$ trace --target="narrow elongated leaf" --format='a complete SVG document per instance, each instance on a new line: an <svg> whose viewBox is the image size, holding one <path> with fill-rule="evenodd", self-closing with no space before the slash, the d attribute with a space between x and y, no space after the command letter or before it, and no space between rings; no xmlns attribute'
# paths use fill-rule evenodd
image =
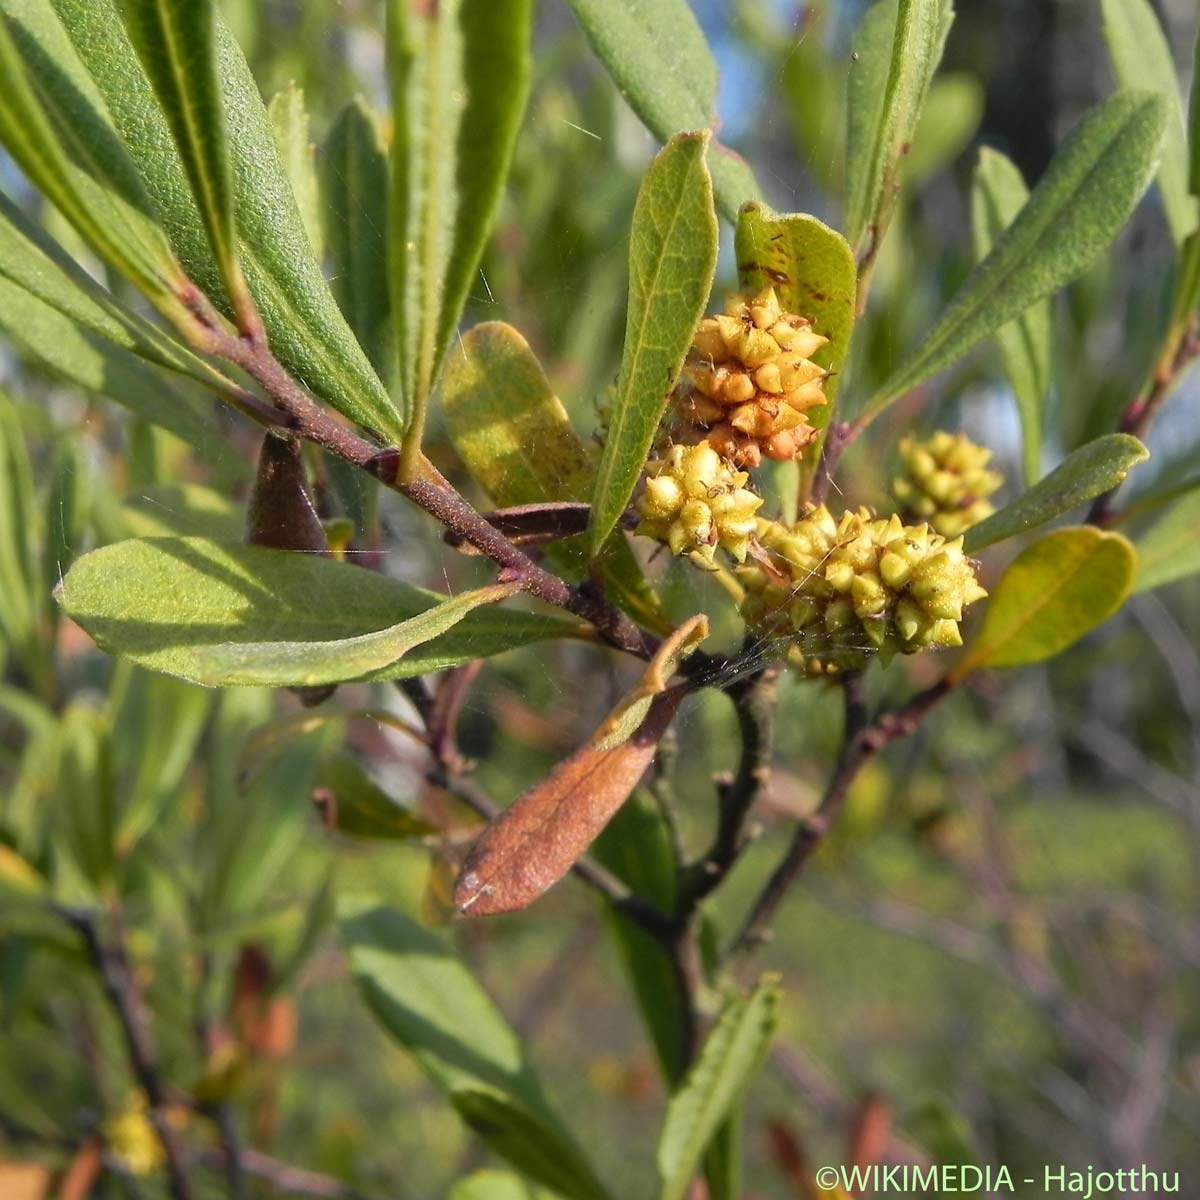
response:
<svg viewBox="0 0 1200 1200"><path fill-rule="evenodd" d="M1171 504L1166 512L1135 542L1138 555L1138 570L1134 590L1138 592L1148 591L1200 572L1200 488L1195 488Z"/></svg>
<svg viewBox="0 0 1200 1200"><path fill-rule="evenodd" d="M996 337L1009 382L1013 391L1022 427L1023 465L1027 486L1036 482L1040 476L1042 430L1051 379L1051 308L1048 298L1033 304L1018 317L997 331ZM985 147L981 152L972 184L971 203L972 228L976 260L984 259L1027 202L1030 194L1017 166L1002 153Z"/></svg>
<svg viewBox="0 0 1200 1200"><path fill-rule="evenodd" d="M449 356L440 392L449 438L472 476L500 508L590 498L595 463L521 333L504 323L487 321L465 333ZM658 602L624 539L613 539L597 567L609 596L633 616L652 628L667 632ZM588 565L578 541L550 547L547 555L557 569L572 579L581 579Z"/></svg>
<svg viewBox="0 0 1200 1200"><path fill-rule="evenodd" d="M659 1141L657 1163L662 1182L660 1200L682 1200L711 1141L761 1065L778 1022L780 989L774 977L765 977L749 995L732 997L705 1043L700 1055L669 1104Z"/></svg>
<svg viewBox="0 0 1200 1200"><path fill-rule="evenodd" d="M414 5L411 0L388 0L388 50L393 99L391 222L392 304L400 320L400 367L411 416L401 471L406 476L417 470L425 410L450 338L457 325L496 210L527 95L529 75L530 0L499 0L485 5L446 0L434 6Z"/></svg>
<svg viewBox="0 0 1200 1200"><path fill-rule="evenodd" d="M7 278L0 275L0 330L19 348L51 372L84 389L113 400L186 441L210 462L219 463L229 458L228 449L218 429L211 406L181 394L136 355L84 327Z"/></svg>
<svg viewBox="0 0 1200 1200"><path fill-rule="evenodd" d="M275 143L282 166L290 184L311 249L319 262L324 256L325 241L316 164L316 155L303 90L290 82L286 87L275 95L268 106L268 114Z"/></svg>
<svg viewBox="0 0 1200 1200"><path fill-rule="evenodd" d="M331 278L335 296L352 329L378 374L385 382L394 380L396 372L396 343L392 317L387 258L388 160L376 116L361 96L356 98L341 111L322 149L320 179L326 232L332 271Z"/></svg>
<svg viewBox="0 0 1200 1200"><path fill-rule="evenodd" d="M453 233L445 270L443 305L437 328L436 356L439 366L453 337L494 224L528 97L532 73L531 34L533 0L494 0L486 4L468 2L462 8L463 51L462 74L466 95L456 147L456 204Z"/></svg>
<svg viewBox="0 0 1200 1200"><path fill-rule="evenodd" d="M197 669L208 682L218 685L289 686L311 686L372 677L399 662L408 652L456 626L472 609L499 602L514 594L518 585L502 584L466 592L396 624L368 634L320 642L304 640L268 641L202 648L196 652Z"/></svg>
<svg viewBox="0 0 1200 1200"><path fill-rule="evenodd" d="M896 199L901 161L910 148L924 100L940 57L952 15L952 5L946 0L891 0L868 13L863 34L855 46L858 57L851 71L848 104L846 227L848 241L860 254L865 243L876 246L885 233ZM886 76L881 72L885 29L891 24L890 51Z"/></svg>
<svg viewBox="0 0 1200 1200"><path fill-rule="evenodd" d="M1119 91L1083 118L1061 147L1027 203L984 260L974 268L947 309L921 341L919 348L894 374L867 406L864 415L874 415L898 397L963 356L979 341L1073 279L1117 236L1154 175L1166 119L1166 104L1157 93Z"/></svg>
<svg viewBox="0 0 1200 1200"><path fill-rule="evenodd" d="M342 937L349 951L351 969L365 1000L383 1027L413 1054L419 1064L487 1144L527 1176L553 1189L556 1194L581 1200L603 1200L608 1195L569 1133L557 1118L529 1062L519 1038L474 977L445 940L399 912L354 897L338 904Z"/></svg>
<svg viewBox="0 0 1200 1200"><path fill-rule="evenodd" d="M1030 545L1011 563L992 593L982 627L961 663L949 675L954 682L980 667L1007 667L1039 662L1063 651L1117 612L1132 588L1137 556L1131 544L1120 534L1101 531L1090 525L1054 531Z"/></svg>
<svg viewBox="0 0 1200 1200"><path fill-rule="evenodd" d="M59 85L58 90L38 89L27 70L22 48L28 45L25 27L17 21L0 21L0 75L5 81L0 93L0 140L21 168L98 255L146 293L169 316L181 311L175 297L185 281L165 236L151 215L148 196L122 147L112 139L94 138L95 128L103 128L104 116L96 110L94 93L76 96ZM13 0L7 11L20 6Z"/></svg>
<svg viewBox="0 0 1200 1200"><path fill-rule="evenodd" d="M623 97L655 136L665 143L679 132L714 128L716 120L718 69L696 17L686 0L625 0L617 5L605 0L569 0L572 10ZM709 164L721 213L733 223L742 203L760 199L759 187L749 166L728 148L714 144Z"/></svg>
<svg viewBox="0 0 1200 1200"><path fill-rule="evenodd" d="M19 653L32 648L37 618L36 580L37 576L35 550L37 542L36 516L37 500L28 448L17 408L5 393L0 392L0 584L4 599L0 606L0 633Z"/></svg>
<svg viewBox="0 0 1200 1200"><path fill-rule="evenodd" d="M763 204L746 204L740 212L735 235L735 251L741 288L753 292L773 285L784 309L808 318L816 331L830 341L813 355L814 360L832 373L824 385L829 404L811 411L810 420L821 429L828 425L836 400L840 371L848 353L854 321L857 286L856 264L849 244L842 235L808 214L778 214Z"/></svg>
<svg viewBox="0 0 1200 1200"><path fill-rule="evenodd" d="M455 888L455 904L465 916L482 916L523 909L561 879L570 869L633 791L653 758L658 743L674 716L685 693L679 687L655 697L635 734L608 750L594 739L562 762L547 778L527 791L488 826L466 857Z"/></svg>
<svg viewBox="0 0 1200 1200"><path fill-rule="evenodd" d="M388 439L399 440L403 415L388 395L342 316L314 256L272 136L269 119L244 57L218 12L214 20L217 60L233 175L239 258L274 352L294 375L340 412ZM221 294L221 281L180 156L175 150L168 123L124 29L113 0L0 0L0 9L29 8L28 34L43 44L64 26L80 57L58 65L75 84L102 93L113 125L138 163L172 243L191 278L217 299Z"/></svg>
<svg viewBox="0 0 1200 1200"><path fill-rule="evenodd" d="M165 115L224 284L226 294L244 331L258 330L258 324L242 273L235 245L232 175L227 149L227 133L216 59L213 0L121 0L127 30Z"/></svg>
<svg viewBox="0 0 1200 1200"><path fill-rule="evenodd" d="M933 78L914 134L912 146L902 165L901 175L903 184L916 189L947 168L970 143L978 129L984 110L984 88L978 77L968 72L953 72Z"/></svg>
<svg viewBox="0 0 1200 1200"><path fill-rule="evenodd" d="M196 538L158 538L114 543L77 559L56 594L64 610L106 650L144 666L208 685L221 685L238 666L228 659L262 642L314 644L334 642L364 638L371 654L392 637L405 642L409 636L394 627L435 609L445 598L327 558ZM575 635L579 626L559 618L491 608L465 615L454 628L421 645L389 668L366 668L371 678L397 678L438 670L546 638ZM446 614L426 618L440 622Z"/></svg>
<svg viewBox="0 0 1200 1200"><path fill-rule="evenodd" d="M685 1065L685 1044L688 1018L675 967L661 942L635 921L606 904L606 919L615 941L665 1079L672 1084L681 1077ZM602 832L593 846L595 857L635 893L666 914L675 911L677 874L671 834L659 805L643 789L634 792Z"/></svg>
<svg viewBox="0 0 1200 1200"><path fill-rule="evenodd" d="M1176 243L1180 245L1197 226L1197 202L1189 192L1188 143L1179 88L1172 54L1164 31L1149 0L1101 0L1105 35L1115 75L1120 86L1131 88L1157 88L1165 101L1168 115L1158 175L1158 183L1166 216Z"/></svg>
<svg viewBox="0 0 1200 1200"><path fill-rule="evenodd" d="M0 275L72 321L149 361L190 377L220 395L229 397L235 385L214 367L141 316L124 307L79 266L69 255L5 196L0 193Z"/></svg>
<svg viewBox="0 0 1200 1200"><path fill-rule="evenodd" d="M710 292L717 257L718 227L712 204L712 186L705 160L709 136L708 132L677 134L653 161L641 185L633 217L630 248L630 287L623 357L607 437L594 488L591 539L592 554L597 554L630 501Z"/></svg>
<svg viewBox="0 0 1200 1200"><path fill-rule="evenodd" d="M1139 440L1127 434L1112 434L1101 437L1073 452L1051 473L1012 502L967 532L964 543L967 552L971 553L1045 523L1087 501L1119 485L1132 467L1149 458L1149 453Z"/></svg>

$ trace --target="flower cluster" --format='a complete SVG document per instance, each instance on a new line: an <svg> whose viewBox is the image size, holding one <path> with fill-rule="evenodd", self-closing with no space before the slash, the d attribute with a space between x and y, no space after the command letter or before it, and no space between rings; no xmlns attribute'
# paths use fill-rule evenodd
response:
<svg viewBox="0 0 1200 1200"><path fill-rule="evenodd" d="M995 512L988 498L1003 484L1003 476L988 467L992 451L973 442L964 435L938 430L927 441L905 436L899 444L903 472L892 483L893 494L907 517L928 522L935 531L946 537L956 537Z"/></svg>
<svg viewBox="0 0 1200 1200"><path fill-rule="evenodd" d="M676 556L685 553L700 566L712 568L717 547L727 551L738 563L743 561L756 526L756 512L764 501L745 487L749 475L731 468L710 445L703 443L691 447L675 444L663 459L649 464L644 491L636 507L641 519L637 532L666 543Z"/></svg>
<svg viewBox="0 0 1200 1200"><path fill-rule="evenodd" d="M925 525L905 526L896 515L878 519L866 508L846 512L838 520L822 505L790 527L760 520L757 539L764 551L760 559L737 570L746 594L741 607L748 629L762 636L786 636L794 642L794 654L811 674L831 674L863 667L877 653L884 663L897 653L910 654L925 648L961 645L959 626L965 607L986 595L963 551L961 538L949 541Z"/></svg>
<svg viewBox="0 0 1200 1200"><path fill-rule="evenodd" d="M681 441L703 439L736 467L758 467L763 457L784 461L796 458L819 434L807 418L808 409L827 403L823 388L827 372L808 357L828 341L814 331L808 319L783 311L772 287L752 299L731 296L724 314L702 320L683 371L683 383L677 398L683 428Z"/></svg>

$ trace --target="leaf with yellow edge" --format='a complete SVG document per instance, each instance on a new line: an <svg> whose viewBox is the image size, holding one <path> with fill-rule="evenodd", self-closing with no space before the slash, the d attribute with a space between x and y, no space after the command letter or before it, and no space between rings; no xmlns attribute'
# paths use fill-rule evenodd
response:
<svg viewBox="0 0 1200 1200"><path fill-rule="evenodd" d="M685 621L661 645L649 663L640 683L625 695L600 726L593 738L593 745L600 750L613 749L629 739L640 727L655 697L665 692L682 659L692 653L708 636L709 624L706 616L698 614Z"/></svg>
<svg viewBox="0 0 1200 1200"><path fill-rule="evenodd" d="M1038 662L1061 653L1118 611L1133 586L1137 557L1132 544L1122 535L1084 526L1056 530L1030 545L1011 563L993 592L983 626L963 661L949 675L954 683L980 667L1010 667Z"/></svg>

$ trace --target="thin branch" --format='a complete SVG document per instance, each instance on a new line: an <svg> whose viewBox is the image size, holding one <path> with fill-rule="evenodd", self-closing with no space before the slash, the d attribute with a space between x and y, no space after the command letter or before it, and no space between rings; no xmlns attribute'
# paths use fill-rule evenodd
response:
<svg viewBox="0 0 1200 1200"><path fill-rule="evenodd" d="M1200 338L1194 317L1189 324L1173 329L1168 333L1162 353L1149 382L1124 411L1118 426L1118 431L1143 438L1187 366L1200 355ZM1115 520L1115 499L1118 489L1114 488L1096 498L1088 512L1087 522L1105 528Z"/></svg>
<svg viewBox="0 0 1200 1200"><path fill-rule="evenodd" d="M834 822L850 788L863 766L892 742L913 733L923 718L952 688L953 684L944 679L920 693L899 709L883 714L873 723L868 723L860 676L848 675L842 682L845 715L842 748L817 810L799 821L787 851L755 901L741 931L732 946L732 953L747 953L768 939L770 923L804 865Z"/></svg>
<svg viewBox="0 0 1200 1200"><path fill-rule="evenodd" d="M710 850L698 861L683 869L676 915L685 920L699 902L718 887L734 866L745 845L744 828L749 815L767 785L770 775L776 695L780 663L738 680L726 692L733 704L741 740L741 751L736 774L719 785L717 829Z"/></svg>
<svg viewBox="0 0 1200 1200"><path fill-rule="evenodd" d="M417 504L458 537L476 548L503 568L507 578L520 583L527 593L590 622L605 640L617 648L646 659L652 655L656 642L622 613L588 588L575 588L533 561L471 506L428 462L423 460L423 474L406 481L400 480L400 450L378 448L317 403L272 354L265 340L243 338L230 331L201 292L195 288L182 298L195 320L195 327L187 331L193 344L205 352L234 363L259 383L279 408L278 424L364 471Z"/></svg>
<svg viewBox="0 0 1200 1200"><path fill-rule="evenodd" d="M280 1192L329 1200L373 1200L373 1195L329 1175L292 1165L252 1148L244 1148L240 1154L246 1173L269 1184ZM217 1167L221 1163L221 1151L203 1150L198 1153L200 1160Z"/></svg>
<svg viewBox="0 0 1200 1200"><path fill-rule="evenodd" d="M126 950L118 928L110 941L106 941L100 929L97 914L91 910L58 906L56 912L77 931L99 976L103 989L120 1027L132 1071L147 1099L149 1118L163 1149L170 1193L177 1200L191 1200L192 1192L184 1167L184 1155L167 1115L168 1099L166 1086L160 1073L143 999L129 966Z"/></svg>

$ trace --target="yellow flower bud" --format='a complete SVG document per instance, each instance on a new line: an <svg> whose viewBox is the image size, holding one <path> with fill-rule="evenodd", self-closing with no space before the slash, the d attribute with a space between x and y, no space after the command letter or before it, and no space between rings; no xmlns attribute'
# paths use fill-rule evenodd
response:
<svg viewBox="0 0 1200 1200"><path fill-rule="evenodd" d="M823 388L827 372L808 357L828 342L803 317L783 312L773 288L769 288L752 299L732 295L723 314L704 319L696 333L677 395L677 407L683 428L676 433L687 442L701 436L736 467L757 467L764 456L781 461L793 460L818 437L808 417L807 410L827 403Z"/></svg>
<svg viewBox="0 0 1200 1200"><path fill-rule="evenodd" d="M732 469L711 446L703 442L693 446L673 445L663 459L650 463L644 491L636 506L641 519L636 532L665 543L676 556L687 553L694 563L707 567L715 566L715 551L722 548L739 563L743 561L757 526L756 513L763 500L745 487L749 475Z"/></svg>
<svg viewBox="0 0 1200 1200"><path fill-rule="evenodd" d="M915 520L927 521L937 533L949 538L956 537L995 511L988 498L1003 484L1003 476L988 467L992 451L973 442L964 435L938 431L924 442L908 436L900 441L901 471L893 481L892 492L905 514Z"/></svg>

